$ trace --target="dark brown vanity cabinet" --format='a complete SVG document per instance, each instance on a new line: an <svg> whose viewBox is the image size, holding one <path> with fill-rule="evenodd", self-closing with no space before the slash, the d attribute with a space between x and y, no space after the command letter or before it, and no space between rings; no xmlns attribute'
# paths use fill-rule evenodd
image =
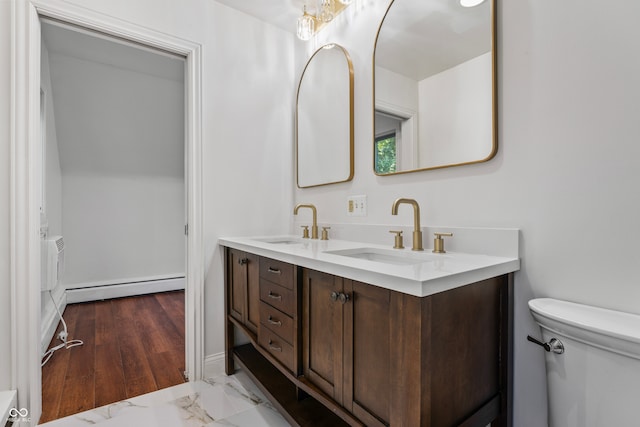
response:
<svg viewBox="0 0 640 427"><path fill-rule="evenodd" d="M253 254L233 249L228 249L226 258L227 270L228 310L229 315L238 321L253 333L257 334L260 316L259 293L259 269L258 256Z"/></svg>
<svg viewBox="0 0 640 427"><path fill-rule="evenodd" d="M425 297L419 297L258 256L258 294L247 292L257 302L240 304L235 298L245 288L235 284L236 273L233 258L238 256L235 250L227 248L227 374L234 372L234 362L240 363L292 425L326 426L350 425L355 426L511 426L511 394L512 274L503 275ZM237 315L238 307L259 307L256 334ZM241 328L250 339L251 344L236 346L233 337L233 327Z"/></svg>
<svg viewBox="0 0 640 427"><path fill-rule="evenodd" d="M303 373L306 378L368 426L388 425L390 418L390 405L392 373L390 369L391 346L391 326L389 322L391 291L316 271L305 269L303 273L303 297L302 301L303 333Z"/></svg>
<svg viewBox="0 0 640 427"><path fill-rule="evenodd" d="M274 260L268 258L260 257L259 263L260 267L260 328L258 334L258 341L261 347L267 351L285 367L293 373L297 373L299 368L298 347L299 340L298 335L299 331L298 324L298 291L296 270L293 265Z"/></svg>

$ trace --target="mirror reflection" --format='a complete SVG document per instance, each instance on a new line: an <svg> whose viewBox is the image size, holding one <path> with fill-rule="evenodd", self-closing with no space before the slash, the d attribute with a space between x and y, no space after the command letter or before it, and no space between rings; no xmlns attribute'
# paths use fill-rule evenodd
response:
<svg viewBox="0 0 640 427"><path fill-rule="evenodd" d="M329 44L317 50L309 60L302 74L297 95L296 130L297 182L298 187L305 188L347 181L353 178L353 69L349 55L343 47L335 44Z"/></svg>
<svg viewBox="0 0 640 427"><path fill-rule="evenodd" d="M494 61L495 63L494 36L495 7L492 0L486 0L473 7L464 7L459 0L393 0L379 28L374 54L374 93L375 97L374 126L374 172L379 175L402 173L482 162L491 159L497 151Z"/></svg>

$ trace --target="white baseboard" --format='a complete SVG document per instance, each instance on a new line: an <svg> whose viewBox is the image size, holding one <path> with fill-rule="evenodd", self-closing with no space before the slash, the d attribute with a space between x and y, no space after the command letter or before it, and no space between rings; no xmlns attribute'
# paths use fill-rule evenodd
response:
<svg viewBox="0 0 640 427"><path fill-rule="evenodd" d="M98 286L84 287L80 287L66 290L67 304L75 303L93 301L154 293L185 289L185 276L173 278L156 280L145 280L128 283L124 283L102 284Z"/></svg>
<svg viewBox="0 0 640 427"><path fill-rule="evenodd" d="M215 378L225 374L225 352L215 354L206 356L204 362L204 378Z"/></svg>

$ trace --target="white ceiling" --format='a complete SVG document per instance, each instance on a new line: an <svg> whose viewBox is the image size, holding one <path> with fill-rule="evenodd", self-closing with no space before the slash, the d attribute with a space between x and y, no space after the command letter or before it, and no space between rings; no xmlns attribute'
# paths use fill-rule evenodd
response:
<svg viewBox="0 0 640 427"><path fill-rule="evenodd" d="M490 2L486 1L478 6L470 8L461 7L458 0L396 0L389 9L380 29L375 54L376 65L419 81L491 51L491 37Z"/></svg>
<svg viewBox="0 0 640 427"><path fill-rule="evenodd" d="M237 10L241 11L258 19L295 34L297 18L302 15L303 7L306 5L309 12L315 11L315 0L214 0L220 3Z"/></svg>
<svg viewBox="0 0 640 427"><path fill-rule="evenodd" d="M376 49L376 64L383 67L418 81L485 53L491 50L490 1L486 1L479 6L470 8L461 7L458 0L395 0L384 22L379 43ZM296 19L301 15L304 4L311 13L316 10L316 0L215 0L223 4L290 32L295 33Z"/></svg>

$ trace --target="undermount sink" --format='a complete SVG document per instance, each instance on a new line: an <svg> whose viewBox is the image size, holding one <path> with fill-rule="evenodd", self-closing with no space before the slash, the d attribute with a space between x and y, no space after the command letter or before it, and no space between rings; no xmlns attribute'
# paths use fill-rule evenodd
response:
<svg viewBox="0 0 640 427"><path fill-rule="evenodd" d="M374 248L359 248L330 251L324 252L327 254L337 255L382 263L398 265L413 265L442 260L443 254L434 254L430 252L412 251L407 249L403 250Z"/></svg>
<svg viewBox="0 0 640 427"><path fill-rule="evenodd" d="M254 240L265 243L274 244L280 244L287 245L303 243L300 240L285 236L283 237L276 237L262 238L258 238L254 239Z"/></svg>

